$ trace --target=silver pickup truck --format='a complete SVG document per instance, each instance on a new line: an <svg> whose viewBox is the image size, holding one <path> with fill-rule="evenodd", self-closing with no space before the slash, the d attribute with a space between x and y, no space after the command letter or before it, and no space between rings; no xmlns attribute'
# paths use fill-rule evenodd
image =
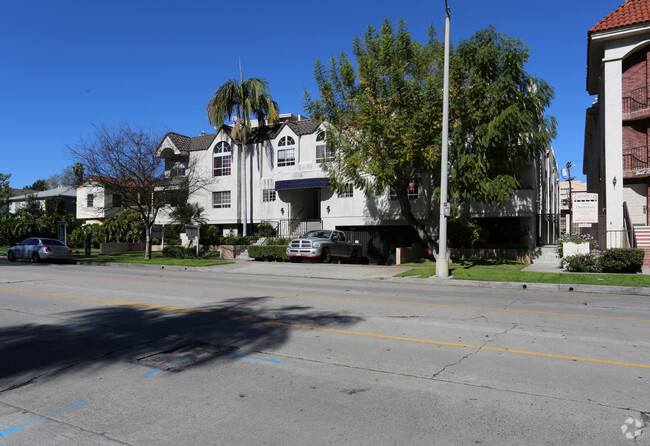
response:
<svg viewBox="0 0 650 446"><path fill-rule="evenodd" d="M348 260L352 263L357 263L359 259L361 246L346 240L346 236L342 231L334 230L313 230L308 232L299 238L292 240L286 250L287 257L293 262L297 262L304 258L318 259L325 263L330 263L333 257Z"/></svg>

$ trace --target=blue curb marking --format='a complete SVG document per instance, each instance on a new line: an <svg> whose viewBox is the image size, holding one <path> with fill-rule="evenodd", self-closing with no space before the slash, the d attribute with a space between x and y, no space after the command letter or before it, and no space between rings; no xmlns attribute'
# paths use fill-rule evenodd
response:
<svg viewBox="0 0 650 446"><path fill-rule="evenodd" d="M73 326L81 327L83 328L96 329L96 327L89 325L73 323L67 323L64 325Z"/></svg>
<svg viewBox="0 0 650 446"><path fill-rule="evenodd" d="M0 437L3 437L9 434L20 431L26 426L35 422L43 419L48 418L56 414L71 408L77 406L84 404L85 403L81 401L51 413L42 417L36 419L24 424L15 426L3 432L0 432Z"/></svg>
<svg viewBox="0 0 650 446"><path fill-rule="evenodd" d="M279 364L281 363L279 360L275 359L268 359L256 357L245 355L234 353L229 353L229 355L241 358L255 359L258 360L270 362Z"/></svg>
<svg viewBox="0 0 650 446"><path fill-rule="evenodd" d="M183 360L166 367L164 370L168 370L177 365L187 362L191 361L192 360L188 358L188 359ZM162 371L164 369L157 368L152 370L143 376L146 378L154 374L155 373Z"/></svg>

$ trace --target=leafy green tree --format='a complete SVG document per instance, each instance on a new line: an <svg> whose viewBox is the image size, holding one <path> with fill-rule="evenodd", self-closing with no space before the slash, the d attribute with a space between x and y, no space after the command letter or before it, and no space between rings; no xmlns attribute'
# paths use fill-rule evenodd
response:
<svg viewBox="0 0 650 446"><path fill-rule="evenodd" d="M46 179L40 179L36 181L31 185L27 186L26 185L23 189L27 190L38 191L43 191L48 190L49 187Z"/></svg>
<svg viewBox="0 0 650 446"><path fill-rule="evenodd" d="M498 204L508 199L520 185L519 173L523 166L542 152L556 135L556 119L545 115L545 111L550 105L553 98L553 89L543 80L532 77L524 70L524 65L529 58L528 49L521 40L498 33L493 26L476 33L471 39L461 42L453 55L462 69L452 97L451 106L453 129L450 135L451 181L451 195L457 203L476 201Z"/></svg>
<svg viewBox="0 0 650 446"><path fill-rule="evenodd" d="M12 174L4 174L0 173L0 212L7 203L7 199L11 196L11 190L9 180Z"/></svg>
<svg viewBox="0 0 650 446"><path fill-rule="evenodd" d="M400 205L401 214L428 246L435 246L435 240L429 230L414 215L408 193L412 183L420 190L424 189L424 181L431 180L430 174L439 164L441 133L442 89L442 64L443 48L432 27L429 32L429 39L424 45L413 40L404 21L400 21L396 30L387 19L379 31L370 25L362 38L355 38L353 42L353 54L356 60L355 65L344 52L337 58L332 57L327 66L317 60L315 66L315 76L320 96L315 100L305 91L306 108L314 119L328 122L327 145L335 149L335 160L323 164L334 188L338 190L350 183L372 195L386 194L388 188L392 188Z"/></svg>
<svg viewBox="0 0 650 446"><path fill-rule="evenodd" d="M25 202L21 209L25 213L27 213L35 217L39 217L45 214L45 210L42 201L38 200L34 194L27 194Z"/></svg>
<svg viewBox="0 0 650 446"><path fill-rule="evenodd" d="M327 143L335 152L335 159L323 165L334 187L339 190L351 182L371 195L379 195L391 187L400 205L401 214L426 245L435 251L436 241L432 232L438 220L431 214L420 220L414 214L407 192L415 187L424 194L425 206L433 210L439 197L444 45L432 27L425 44L413 40L404 21L399 21L396 30L387 19L379 31L369 26L362 38L354 38L353 45L354 65L344 52L326 65L316 61L315 76L320 95L315 100L305 91L306 108L314 118L328 123ZM542 151L555 135L555 120L543 115L553 96L553 90L543 81L531 77L523 69L529 53L521 41L499 34L491 27L452 49L450 61L450 163L449 198L455 206L469 200L497 204L509 198L520 185L519 169Z"/></svg>
<svg viewBox="0 0 650 446"><path fill-rule="evenodd" d="M225 120L235 116L237 119L231 130L231 137L239 147L241 161L242 183L244 187L242 195L242 203L243 237L247 234L246 174L245 164L246 148L251 135L251 118L255 117L258 121L260 126L267 122L272 124L278 121L279 115L279 108L276 102L272 99L267 82L259 78L251 78L244 80L243 75L238 82L236 79L229 80L219 87L207 105L206 112L209 123L216 127L222 126Z"/></svg>

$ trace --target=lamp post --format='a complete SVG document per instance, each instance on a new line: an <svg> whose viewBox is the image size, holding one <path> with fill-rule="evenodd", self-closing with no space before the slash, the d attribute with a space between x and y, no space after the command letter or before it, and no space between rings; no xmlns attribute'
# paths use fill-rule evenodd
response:
<svg viewBox="0 0 650 446"><path fill-rule="evenodd" d="M571 168L575 167L570 160L568 161L565 168L562 169L562 176L568 180L569 186L569 194L568 203L569 211L567 225L567 233L570 234L572 233L572 225L573 221L572 216L572 181L576 178L571 176Z"/></svg>
<svg viewBox="0 0 650 446"><path fill-rule="evenodd" d="M449 261L447 249L447 215L449 211L449 206L447 202L448 176L448 131L449 109L449 51L450 29L450 9L446 0L445 1L445 30L444 63L443 100L442 134L441 161L440 211L439 230L439 248L436 260L436 276L445 278L449 276Z"/></svg>

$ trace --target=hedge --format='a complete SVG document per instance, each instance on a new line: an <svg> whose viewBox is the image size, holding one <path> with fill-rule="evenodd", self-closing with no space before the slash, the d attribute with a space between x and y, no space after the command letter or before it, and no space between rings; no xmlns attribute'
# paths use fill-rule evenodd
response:
<svg viewBox="0 0 650 446"><path fill-rule="evenodd" d="M611 273L635 273L641 271L643 264L645 253L643 249L633 248L611 248L602 252L599 258L599 262L602 272Z"/></svg>
<svg viewBox="0 0 650 446"><path fill-rule="evenodd" d="M613 248L603 251L598 258L592 254L576 255L562 258L562 264L568 271L575 272L592 272L615 273L636 273L641 271L645 254L644 250L636 248Z"/></svg>
<svg viewBox="0 0 650 446"><path fill-rule="evenodd" d="M285 261L289 259L286 255L286 245L250 245L248 248L248 256L257 260L280 261Z"/></svg>

